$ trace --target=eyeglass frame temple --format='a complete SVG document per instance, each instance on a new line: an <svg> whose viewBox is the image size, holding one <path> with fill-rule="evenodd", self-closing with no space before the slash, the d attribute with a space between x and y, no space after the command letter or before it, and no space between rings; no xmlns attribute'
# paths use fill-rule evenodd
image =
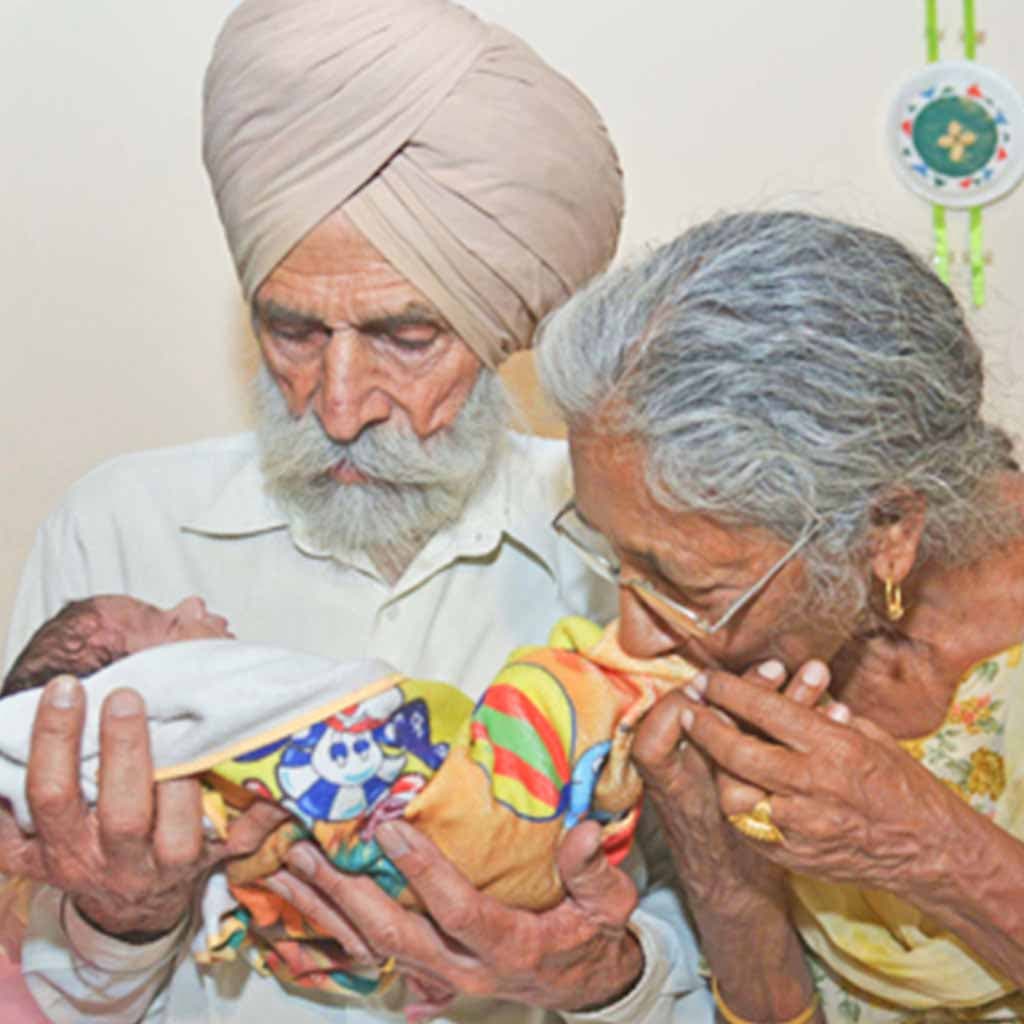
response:
<svg viewBox="0 0 1024 1024"><path fill-rule="evenodd" d="M648 581L640 577L629 580L622 579L621 568L614 569L609 565L603 565L599 554L590 550L560 524L560 520L571 510L575 509L575 498L570 498L552 520L552 527L582 553L593 569L601 565L601 573L609 581L620 587L625 586L646 591L686 618L706 635L714 634L724 627L737 612L761 592L788 561L794 558L807 544L821 525L821 519L814 519L798 540L771 566L754 586L736 598L715 622L711 623L694 611L660 592Z"/></svg>

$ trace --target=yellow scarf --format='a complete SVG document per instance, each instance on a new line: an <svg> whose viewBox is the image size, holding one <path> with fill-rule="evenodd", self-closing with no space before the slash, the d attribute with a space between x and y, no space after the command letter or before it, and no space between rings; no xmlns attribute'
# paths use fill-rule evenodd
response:
<svg viewBox="0 0 1024 1024"><path fill-rule="evenodd" d="M833 971L865 993L900 1008L917 1009L978 1007L1016 991L1016 985L978 959L961 941L904 900L890 894L795 875L790 877L794 920L805 942ZM1024 671L1018 646L975 667L964 679L941 730L963 720L967 706L978 707L978 698L959 701L965 685L972 680L985 682L991 692L1006 702L1003 757L1004 773L995 796L993 821L1018 838L1024 838ZM970 803L977 805L980 798L964 793ZM969 723L964 733L979 732ZM988 696L983 696L980 705L989 707ZM927 739L906 746L922 745Z"/></svg>

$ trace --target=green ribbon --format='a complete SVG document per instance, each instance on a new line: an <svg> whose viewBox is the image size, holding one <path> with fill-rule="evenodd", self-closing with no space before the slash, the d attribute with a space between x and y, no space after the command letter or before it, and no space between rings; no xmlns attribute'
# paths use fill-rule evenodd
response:
<svg viewBox="0 0 1024 1024"><path fill-rule="evenodd" d="M985 261L983 245L982 207L972 207L969 212L970 216L970 262L972 298L975 306L980 307L984 304L986 291L985 276Z"/></svg>
<svg viewBox="0 0 1024 1024"><path fill-rule="evenodd" d="M936 62L939 58L939 44L938 29L937 0L925 0L926 18L927 62Z"/></svg>
<svg viewBox="0 0 1024 1024"><path fill-rule="evenodd" d="M974 60L976 56L976 40L975 17L974 0L964 0L963 9L964 31L964 57L969 60Z"/></svg>
<svg viewBox="0 0 1024 1024"><path fill-rule="evenodd" d="M980 307L984 304L986 291L982 208L980 206L969 209L969 239L971 286L972 299L976 307ZM977 44L974 0L963 0L964 40L964 54L966 59L975 60Z"/></svg>
<svg viewBox="0 0 1024 1024"><path fill-rule="evenodd" d="M933 209L934 254L933 261L935 272L944 283L949 284L950 278L950 257L945 208L935 203Z"/></svg>
<svg viewBox="0 0 1024 1024"><path fill-rule="evenodd" d="M982 207L978 206L969 209L969 252L972 300L976 307L982 306L985 300L986 288ZM948 285L950 278L950 251L946 211L944 207L933 203L934 266L936 274ZM927 60L931 63L939 60L938 0L925 0ZM963 0L964 44L965 59L972 60L976 57L977 42L974 0Z"/></svg>
<svg viewBox="0 0 1024 1024"><path fill-rule="evenodd" d="M945 207L934 203L932 209L933 216L934 268L941 280L948 284L950 279L950 266L948 236ZM936 62L939 58L939 45L937 0L925 0L927 62Z"/></svg>

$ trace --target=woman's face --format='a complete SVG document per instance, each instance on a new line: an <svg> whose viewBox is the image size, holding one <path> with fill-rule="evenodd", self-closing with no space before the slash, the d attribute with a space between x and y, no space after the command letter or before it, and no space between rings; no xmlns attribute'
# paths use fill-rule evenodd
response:
<svg viewBox="0 0 1024 1024"><path fill-rule="evenodd" d="M643 448L635 441L582 431L570 437L577 510L581 517L609 541L621 562L623 579L642 577L662 594L715 622L735 599L757 583L792 546L764 530L724 525L701 513L669 510L652 498L643 478ZM620 588L620 642L627 653L645 658L674 652L703 667L722 667L738 673L767 658L779 658L791 671L811 657L829 659L844 639L833 623L815 615L807 605L803 560L798 556L786 563L768 583L715 634L699 637L658 614L629 587Z"/></svg>

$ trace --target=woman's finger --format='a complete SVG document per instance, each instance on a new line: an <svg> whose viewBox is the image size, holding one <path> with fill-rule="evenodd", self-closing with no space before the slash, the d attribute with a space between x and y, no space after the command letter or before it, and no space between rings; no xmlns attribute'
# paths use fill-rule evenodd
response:
<svg viewBox="0 0 1024 1024"><path fill-rule="evenodd" d="M831 680L830 672L827 665L822 661L814 659L802 665L795 673L782 692L789 700L808 708L815 708L824 694Z"/></svg>
<svg viewBox="0 0 1024 1024"><path fill-rule="evenodd" d="M726 672L715 671L699 675L692 684L701 690L705 702L725 712L742 723L754 726L766 735L799 751L806 752L814 747L822 731L833 727L812 709L754 683Z"/></svg>
<svg viewBox="0 0 1024 1024"><path fill-rule="evenodd" d="M806 758L802 754L738 731L732 725L722 721L713 708L684 708L680 716L682 726L690 737L716 764L741 781L772 792L802 792L807 787ZM768 694L785 703L789 704L784 697ZM794 705L794 711L805 710ZM813 717L818 717L812 712L805 712Z"/></svg>
<svg viewBox="0 0 1024 1024"><path fill-rule="evenodd" d="M716 780L719 796L719 806L723 814L727 816L748 811L766 796L766 790L738 778L725 771L720 770L716 776Z"/></svg>

